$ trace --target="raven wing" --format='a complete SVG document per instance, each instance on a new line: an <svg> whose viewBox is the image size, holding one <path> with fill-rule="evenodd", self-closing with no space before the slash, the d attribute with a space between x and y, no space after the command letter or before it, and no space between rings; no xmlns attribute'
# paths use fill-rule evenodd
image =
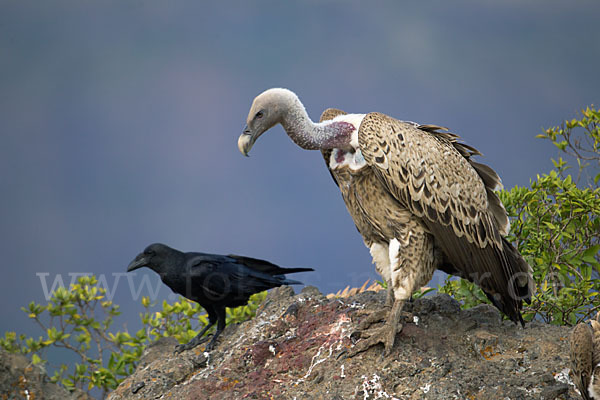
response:
<svg viewBox="0 0 600 400"><path fill-rule="evenodd" d="M235 260L239 263L251 269L268 274L273 275L281 275L289 273L315 271L311 268L289 268L281 267L268 261L244 256L234 255L231 254L227 256Z"/></svg>
<svg viewBox="0 0 600 400"><path fill-rule="evenodd" d="M248 267L230 256L210 255L203 255L191 259L189 272L190 276L190 285L192 292L201 290L203 299L217 303L223 303L229 306L244 305L250 295L285 284L293 284L298 282L286 279L282 274L275 275ZM262 264L265 269L272 270L275 265Z"/></svg>

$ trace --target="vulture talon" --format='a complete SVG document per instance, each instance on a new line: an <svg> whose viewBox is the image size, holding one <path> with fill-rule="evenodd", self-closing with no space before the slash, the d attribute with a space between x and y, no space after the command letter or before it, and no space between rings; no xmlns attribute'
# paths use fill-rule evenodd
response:
<svg viewBox="0 0 600 400"><path fill-rule="evenodd" d="M363 339L367 339L372 335L369 330L365 329L363 330L357 330L351 333L350 338L353 344L356 344L359 340Z"/></svg>
<svg viewBox="0 0 600 400"><path fill-rule="evenodd" d="M357 330L365 330L374 324L385 320L388 315L390 310L386 306L386 308L378 310L372 312L364 319L359 323Z"/></svg>
<svg viewBox="0 0 600 400"><path fill-rule="evenodd" d="M348 350L346 349L344 349L336 355L336 360L343 360L348 358Z"/></svg>
<svg viewBox="0 0 600 400"><path fill-rule="evenodd" d="M387 324L383 327L378 329L366 339L357 343L354 348L350 349L348 353L348 359L371 348L379 344L384 344L383 356L386 357L390 354L393 348L396 334L402 329L402 325L396 328Z"/></svg>

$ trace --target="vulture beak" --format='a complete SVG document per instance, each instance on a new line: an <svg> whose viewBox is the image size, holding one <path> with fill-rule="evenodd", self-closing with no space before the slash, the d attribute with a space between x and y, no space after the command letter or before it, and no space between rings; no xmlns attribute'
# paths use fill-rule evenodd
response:
<svg viewBox="0 0 600 400"><path fill-rule="evenodd" d="M142 253L141 253L132 261L131 261L127 268L127 272L131 272L132 271L148 265L150 260Z"/></svg>
<svg viewBox="0 0 600 400"><path fill-rule="evenodd" d="M240 136L238 140L238 149L243 155L248 157L249 152L259 135L254 135L249 128L248 125L246 125L243 132Z"/></svg>

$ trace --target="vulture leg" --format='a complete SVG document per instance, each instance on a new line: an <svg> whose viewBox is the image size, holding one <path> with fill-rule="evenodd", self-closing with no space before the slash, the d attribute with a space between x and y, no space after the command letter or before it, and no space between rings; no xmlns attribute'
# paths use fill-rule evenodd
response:
<svg viewBox="0 0 600 400"><path fill-rule="evenodd" d="M351 357L381 343L384 347L384 356L389 355L394 345L396 334L402 330L400 320L404 303L409 300L414 290L427 283L431 278L435 269L431 236L425 232L419 221L412 220L400 230L399 239L391 239L389 247L389 255L391 271L391 285L394 301L391 310L387 316L385 325L374 332L359 332L361 337L367 337L347 353ZM358 329L363 328L360 324Z"/></svg>
<svg viewBox="0 0 600 400"><path fill-rule="evenodd" d="M372 325L381 321L384 321L388 315L394 303L394 295L390 280L389 282L388 280L387 284L387 288L388 286L386 300L384 307L378 310L370 312L365 319L360 322L358 326L357 331L353 336L358 336L359 332L361 337L368 337L368 334L366 334L366 330Z"/></svg>
<svg viewBox="0 0 600 400"><path fill-rule="evenodd" d="M385 306L389 308L390 308L393 306L394 302L394 294L391 281L388 281L387 284L388 286L386 300Z"/></svg>
<svg viewBox="0 0 600 400"><path fill-rule="evenodd" d="M359 331L357 331L361 338L365 338L352 349L348 352L348 356L352 357L380 343L384 345L384 356L389 355L394 345L396 334L402 330L402 324L399 324L402 313L402 310L405 300L395 300L391 310L379 310L367 317L370 323L377 322L370 319L371 315L377 314L377 317L380 317L383 311L387 312L387 318L384 326L375 330L373 333L361 329L363 325L362 322L359 326Z"/></svg>

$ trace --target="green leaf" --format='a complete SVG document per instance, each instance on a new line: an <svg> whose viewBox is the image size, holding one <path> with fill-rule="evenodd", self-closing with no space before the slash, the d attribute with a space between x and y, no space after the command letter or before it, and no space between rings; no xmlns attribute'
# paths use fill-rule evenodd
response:
<svg viewBox="0 0 600 400"><path fill-rule="evenodd" d="M591 246L588 249L583 252L582 257L583 261L584 261L591 264L598 264L598 262L596 258L597 257L599 252L600 252L600 244L595 245Z"/></svg>

